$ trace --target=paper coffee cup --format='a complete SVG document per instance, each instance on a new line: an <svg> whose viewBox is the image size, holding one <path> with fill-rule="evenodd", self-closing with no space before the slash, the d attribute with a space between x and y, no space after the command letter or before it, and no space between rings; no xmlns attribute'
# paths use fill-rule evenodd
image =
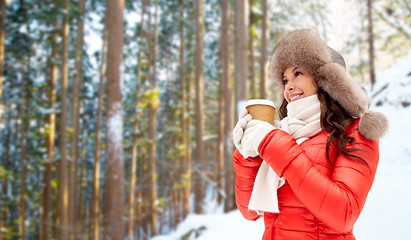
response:
<svg viewBox="0 0 411 240"><path fill-rule="evenodd" d="M254 119L265 121L273 125L274 123L274 116L276 108L274 102L271 101L266 99L252 99L247 102L246 107L246 108L248 112L253 118Z"/></svg>

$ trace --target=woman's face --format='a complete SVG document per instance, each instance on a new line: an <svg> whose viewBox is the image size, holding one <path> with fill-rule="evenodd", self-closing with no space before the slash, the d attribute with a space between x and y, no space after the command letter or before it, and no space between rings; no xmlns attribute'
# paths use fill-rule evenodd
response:
<svg viewBox="0 0 411 240"><path fill-rule="evenodd" d="M317 94L318 90L318 86L315 80L313 75L306 71L305 69L293 66L290 66L285 70L283 78L284 92L284 97L288 103L316 94Z"/></svg>

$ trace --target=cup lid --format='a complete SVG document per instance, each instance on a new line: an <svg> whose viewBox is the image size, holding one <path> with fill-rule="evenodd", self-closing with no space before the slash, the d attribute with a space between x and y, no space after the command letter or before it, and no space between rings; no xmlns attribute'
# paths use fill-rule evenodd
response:
<svg viewBox="0 0 411 240"><path fill-rule="evenodd" d="M270 100L266 99L251 99L247 101L246 106L246 107L252 105L266 105L271 106L275 108L276 108L274 102Z"/></svg>

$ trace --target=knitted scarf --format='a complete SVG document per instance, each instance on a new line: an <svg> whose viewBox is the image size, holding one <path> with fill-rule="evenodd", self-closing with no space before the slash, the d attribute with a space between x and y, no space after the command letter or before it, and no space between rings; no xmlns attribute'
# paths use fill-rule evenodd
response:
<svg viewBox="0 0 411 240"><path fill-rule="evenodd" d="M288 116L281 120L274 123L275 127L287 132L296 139L297 144L300 144L322 131L320 123L320 102L317 95L313 95L290 103L287 106L287 114ZM260 215L264 212L279 212L277 194L277 189L285 183L285 179L279 177L265 161L263 161L260 167L255 180L248 208L257 211Z"/></svg>

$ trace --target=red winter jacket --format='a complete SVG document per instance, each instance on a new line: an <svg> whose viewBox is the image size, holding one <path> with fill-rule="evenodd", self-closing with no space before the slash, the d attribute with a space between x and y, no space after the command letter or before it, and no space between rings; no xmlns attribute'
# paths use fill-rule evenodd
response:
<svg viewBox="0 0 411 240"><path fill-rule="evenodd" d="M235 189L237 206L245 218L249 220L255 220L260 217L256 212L247 209L256 175L263 158L280 177L285 177L287 183L278 189L278 197L280 213L264 213L265 231L262 240L283 239L295 240L322 239L356 239L352 234L353 227L364 205L369 191L373 182L379 158L378 141L372 142L362 137L358 131L358 119L346 129L349 135L354 138L356 142L347 144L348 149L358 149L353 153L365 160L369 165L357 159L353 159L342 154L338 154L337 148L331 144L329 149L331 164L326 157L326 145L328 134L324 132L320 133L299 145L295 141L289 134L281 130L276 129L267 134L259 146L260 157L246 159L236 150L233 157L233 165L236 175Z"/></svg>

